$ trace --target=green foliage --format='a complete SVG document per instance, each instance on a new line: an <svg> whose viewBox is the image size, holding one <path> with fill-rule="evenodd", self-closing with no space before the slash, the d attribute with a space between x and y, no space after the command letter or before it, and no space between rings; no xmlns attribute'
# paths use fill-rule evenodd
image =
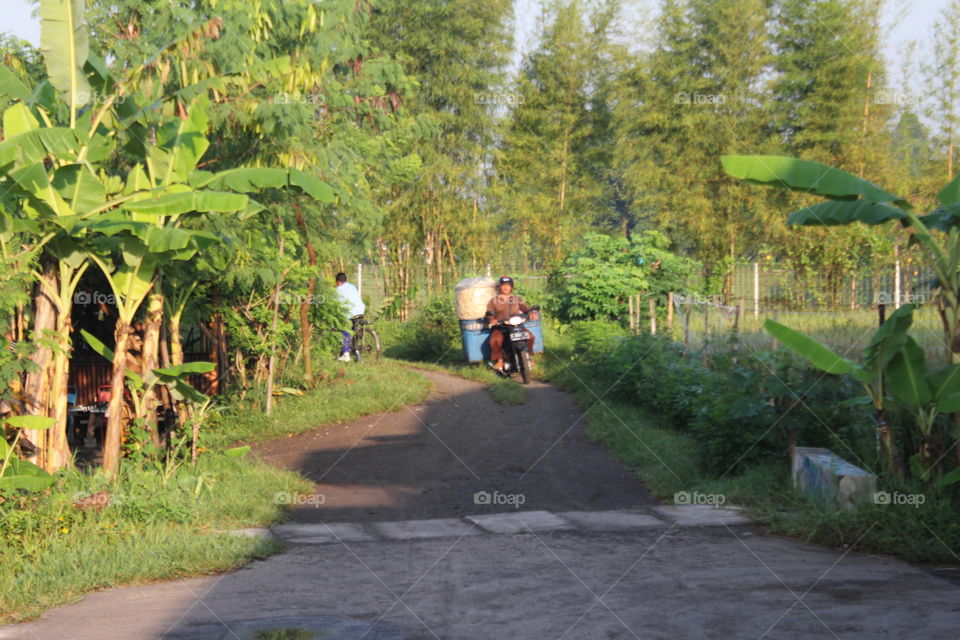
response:
<svg viewBox="0 0 960 640"><path fill-rule="evenodd" d="M385 339L387 345L385 355L401 359L428 362L460 363L463 359L460 328L451 296L432 298L414 318L389 332Z"/></svg>
<svg viewBox="0 0 960 640"><path fill-rule="evenodd" d="M669 252L667 239L659 232L647 231L628 240L622 237L589 233L584 239L584 248L571 254L551 277L551 287L557 315L563 320L586 319L614 319L627 315L629 296L641 293L662 302L668 292L684 290L687 279L694 267L694 262Z"/></svg>

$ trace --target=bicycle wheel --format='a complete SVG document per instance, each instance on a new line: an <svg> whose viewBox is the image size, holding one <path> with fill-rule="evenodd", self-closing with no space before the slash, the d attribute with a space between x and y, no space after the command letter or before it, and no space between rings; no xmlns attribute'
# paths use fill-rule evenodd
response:
<svg viewBox="0 0 960 640"><path fill-rule="evenodd" d="M356 356L358 361L375 361L379 358L381 350L381 343L378 335L373 329L362 327L356 333L353 340L353 351Z"/></svg>

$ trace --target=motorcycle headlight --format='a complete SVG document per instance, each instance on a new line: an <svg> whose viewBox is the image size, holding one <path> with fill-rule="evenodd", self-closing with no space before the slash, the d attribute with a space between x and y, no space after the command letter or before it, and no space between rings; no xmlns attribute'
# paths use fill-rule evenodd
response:
<svg viewBox="0 0 960 640"><path fill-rule="evenodd" d="M524 320L522 316L511 316L513 317L509 318L508 323L512 325L518 325L523 324Z"/></svg>

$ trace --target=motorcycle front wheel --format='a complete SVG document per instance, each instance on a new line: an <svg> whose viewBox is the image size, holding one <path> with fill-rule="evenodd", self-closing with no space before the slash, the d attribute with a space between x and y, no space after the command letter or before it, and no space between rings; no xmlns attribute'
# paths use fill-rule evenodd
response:
<svg viewBox="0 0 960 640"><path fill-rule="evenodd" d="M529 384L530 378L530 357L527 350L521 350L519 353L519 367L523 383L524 384Z"/></svg>

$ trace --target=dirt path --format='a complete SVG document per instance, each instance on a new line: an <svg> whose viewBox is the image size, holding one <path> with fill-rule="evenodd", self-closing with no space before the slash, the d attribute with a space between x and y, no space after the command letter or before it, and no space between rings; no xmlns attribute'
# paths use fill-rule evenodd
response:
<svg viewBox="0 0 960 640"><path fill-rule="evenodd" d="M523 510L594 510L639 507L656 503L638 479L623 465L613 460L606 449L586 438L583 413L569 395L547 384L532 382L528 387L528 402L518 406L502 406L494 402L484 384L441 373L423 371L435 386L425 403L371 416L341 425L329 425L298 435L257 446L257 453L268 462L301 472L315 482L319 503L294 509L291 515L293 522L375 521L438 518L510 510L516 503ZM475 499L478 491L491 495L489 505Z"/></svg>

